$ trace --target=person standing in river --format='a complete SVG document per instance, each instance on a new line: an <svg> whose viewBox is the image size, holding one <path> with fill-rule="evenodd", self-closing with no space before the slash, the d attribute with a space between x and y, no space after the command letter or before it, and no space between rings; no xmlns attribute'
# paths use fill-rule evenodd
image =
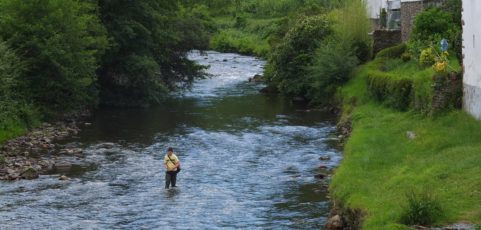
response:
<svg viewBox="0 0 481 230"><path fill-rule="evenodd" d="M177 174L180 170L180 162L178 158L174 153L172 147L168 147L167 153L164 158L164 164L166 168L165 183L165 187L167 190L170 186L175 187L176 187L176 178Z"/></svg>

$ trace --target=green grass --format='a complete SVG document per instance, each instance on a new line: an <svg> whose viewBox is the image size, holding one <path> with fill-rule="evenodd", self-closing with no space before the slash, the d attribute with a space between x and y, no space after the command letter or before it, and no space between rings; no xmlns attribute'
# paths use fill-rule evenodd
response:
<svg viewBox="0 0 481 230"><path fill-rule="evenodd" d="M21 135L25 133L27 129L24 127L26 126L19 123L14 123L10 124L4 128L0 129L0 146L4 144L5 142L6 141L10 139Z"/></svg>
<svg viewBox="0 0 481 230"><path fill-rule="evenodd" d="M248 55L253 55L266 58L270 52L270 48L267 37L270 30L277 18L262 19L256 18L245 18L245 24L241 26L236 26L236 19L232 17L221 16L214 18L218 31L212 36L210 44L211 49L223 52L235 52Z"/></svg>
<svg viewBox="0 0 481 230"><path fill-rule="evenodd" d="M376 63L370 62L355 71L353 79L344 86L341 91L344 103L344 108L352 113L353 131L345 147L344 154L345 158L332 180L331 189L333 198L351 207L364 210L366 214L362 229L403 229L399 219L409 203L406 194L413 191L428 191L434 195L441 205L442 215L435 224L440 225L464 221L481 225L481 131L481 123L462 111L452 111L429 117L413 111L403 112L388 108L371 100L367 93L366 78L370 70ZM417 136L413 141L406 137L406 131L414 131ZM410 67L399 66L397 72Z"/></svg>

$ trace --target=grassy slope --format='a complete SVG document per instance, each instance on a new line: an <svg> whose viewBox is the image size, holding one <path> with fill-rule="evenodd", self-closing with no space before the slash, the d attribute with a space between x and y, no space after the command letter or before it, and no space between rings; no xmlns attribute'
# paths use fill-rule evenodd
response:
<svg viewBox="0 0 481 230"><path fill-rule="evenodd" d="M225 52L235 52L243 54L252 55L265 58L269 55L270 49L268 42L265 38L272 23L279 19L273 18L266 19L256 18L245 18L245 25L240 27L235 27L235 19L230 16L219 16L214 18L214 20L220 30L211 38L210 47L211 49Z"/></svg>
<svg viewBox="0 0 481 230"><path fill-rule="evenodd" d="M413 112L400 112L386 108L369 100L366 91L365 77L371 62L356 71L353 79L342 90L346 108L352 111L353 132L345 148L345 158L333 179L331 187L333 197L353 207L365 210L367 214L363 227L367 229L395 229L406 201L406 192L425 190L437 196L444 210L444 215L439 224L464 221L481 224L481 122L475 120L462 111L453 111L438 115L432 119ZM413 140L406 138L406 131L414 131L418 137Z"/></svg>

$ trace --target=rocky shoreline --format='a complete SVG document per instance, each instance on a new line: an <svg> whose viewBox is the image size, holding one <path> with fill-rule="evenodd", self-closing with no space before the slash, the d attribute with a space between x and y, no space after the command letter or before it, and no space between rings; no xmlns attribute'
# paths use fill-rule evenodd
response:
<svg viewBox="0 0 481 230"><path fill-rule="evenodd" d="M87 110L73 115L66 116L60 121L53 123L43 123L40 127L30 130L26 135L15 138L8 141L0 148L0 180L36 179L42 174L47 174L55 170L67 170L72 166L64 157L79 156L83 154L83 149L77 147L58 144L57 142L69 137L77 135L80 130L79 125L80 121L91 115Z"/></svg>

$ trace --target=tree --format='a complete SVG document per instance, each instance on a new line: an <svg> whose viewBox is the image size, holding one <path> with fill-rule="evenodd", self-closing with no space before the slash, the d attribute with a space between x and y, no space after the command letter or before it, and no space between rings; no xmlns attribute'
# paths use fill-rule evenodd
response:
<svg viewBox="0 0 481 230"><path fill-rule="evenodd" d="M277 87L283 93L292 96L306 96L310 84L309 80L306 76L305 66L309 66L312 62L315 50L319 47L320 42L332 32L329 21L325 15L319 15L315 16L305 16L300 18L288 31L278 46L274 50L272 55L268 61L265 73L269 85Z"/></svg>
<svg viewBox="0 0 481 230"><path fill-rule="evenodd" d="M103 104L136 106L160 103L168 90L174 90L179 88L188 87L195 77L203 77L202 68L191 61L187 59L187 52L195 48L205 48L208 41L202 19L197 18L204 14L192 14L179 12L177 1L171 0L160 1L154 0L133 1L129 0L100 0L99 4L102 21L107 29L113 44L103 57L102 67L99 72L99 80L101 88L101 99Z"/></svg>
<svg viewBox="0 0 481 230"><path fill-rule="evenodd" d="M97 17L95 4L72 0L0 0L0 34L9 46L13 48L25 63L25 70L22 74L18 90L46 110L68 110L87 105L95 99L96 93L94 89L96 78L95 72L98 66L98 59L108 44L105 32Z"/></svg>

